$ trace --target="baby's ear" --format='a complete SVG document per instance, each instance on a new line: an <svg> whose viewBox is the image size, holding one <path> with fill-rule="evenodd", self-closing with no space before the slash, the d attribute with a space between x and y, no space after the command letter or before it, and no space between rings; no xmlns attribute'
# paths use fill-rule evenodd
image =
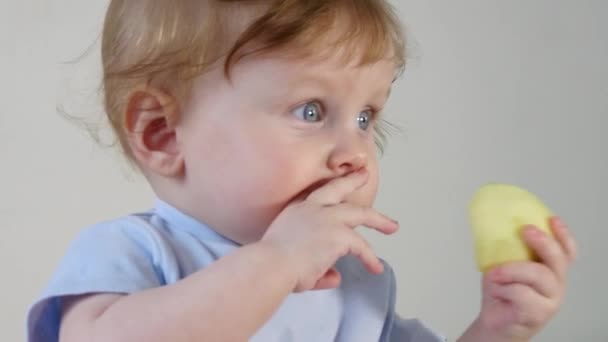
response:
<svg viewBox="0 0 608 342"><path fill-rule="evenodd" d="M179 114L179 107L176 99L165 92L151 87L142 87L134 90L129 96L123 123L127 135L127 139L134 157L143 168L157 174L167 177L177 177L184 173L184 162L176 140L175 124Z"/></svg>

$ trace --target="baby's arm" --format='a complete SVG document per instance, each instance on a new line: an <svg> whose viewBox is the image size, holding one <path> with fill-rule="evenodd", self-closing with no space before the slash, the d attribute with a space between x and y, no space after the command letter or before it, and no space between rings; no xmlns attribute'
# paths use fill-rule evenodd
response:
<svg viewBox="0 0 608 342"><path fill-rule="evenodd" d="M210 341L244 341L249 339L271 316L290 292L294 289L296 279L283 258L277 256L274 248L264 243L257 243L240 249L181 281L173 285L147 290L127 296L100 294L77 298L66 302L60 334L60 342L105 341L147 341L199 341L203 338Z"/></svg>
<svg viewBox="0 0 608 342"><path fill-rule="evenodd" d="M271 225L260 242L241 248L213 263L201 271L173 285L147 290L126 296L96 295L81 298L69 303L64 313L60 335L60 342L104 341L129 342L143 341L147 342L164 341L180 342L199 341L247 341L270 319L289 293L338 287L341 280L340 274L332 268L340 257L350 254L356 255L371 273L381 273L384 267L369 245L353 228L365 226L386 234L394 233L398 228L397 223L374 210L344 203L347 196L365 184L369 175L363 170L335 179L312 193L304 200L289 205Z"/></svg>

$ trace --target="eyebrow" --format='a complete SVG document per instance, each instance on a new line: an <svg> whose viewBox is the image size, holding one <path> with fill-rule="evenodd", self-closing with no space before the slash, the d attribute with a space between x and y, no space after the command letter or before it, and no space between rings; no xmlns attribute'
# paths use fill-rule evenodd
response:
<svg viewBox="0 0 608 342"><path fill-rule="evenodd" d="M299 75L299 77L295 77L294 80L289 82L290 86L295 86L300 87L303 85L308 86L312 86L322 88L328 91L334 91L336 87L333 83L330 78L315 74L304 73ZM392 87L393 83L391 83L387 90L385 94L384 100L387 101L392 93ZM381 91L380 89L371 93L375 99Z"/></svg>
<svg viewBox="0 0 608 342"><path fill-rule="evenodd" d="M308 73L300 73L288 81L290 87L316 87L321 88L328 91L335 91L335 87L336 88L330 78L321 76L316 74Z"/></svg>

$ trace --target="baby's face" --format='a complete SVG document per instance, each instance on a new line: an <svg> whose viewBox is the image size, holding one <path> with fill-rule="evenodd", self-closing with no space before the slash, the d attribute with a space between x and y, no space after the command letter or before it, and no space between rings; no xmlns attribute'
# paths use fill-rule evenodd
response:
<svg viewBox="0 0 608 342"><path fill-rule="evenodd" d="M377 112L384 106L394 77L395 64L388 60L365 66L347 65L337 56L333 59L301 61L266 56L248 58L236 64L232 71L232 81L224 79L220 70L203 75L195 84L191 98L177 127L177 140L184 157L186 172L183 195L188 212L229 238L241 243L249 243L260 239L275 217L296 198L311 191L331 179L361 168L366 168L370 175L368 183L349 198L349 202L364 206L371 206L375 198L378 185L377 149L374 138Z"/></svg>

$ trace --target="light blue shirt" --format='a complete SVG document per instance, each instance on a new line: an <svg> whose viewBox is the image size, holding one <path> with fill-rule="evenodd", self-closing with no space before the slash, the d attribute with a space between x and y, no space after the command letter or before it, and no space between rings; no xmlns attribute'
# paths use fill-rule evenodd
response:
<svg viewBox="0 0 608 342"><path fill-rule="evenodd" d="M172 284L204 268L239 246L198 221L182 213L168 204L159 200L153 210L94 225L83 231L71 245L41 297L30 309L27 319L28 342L57 342L61 318L61 297L94 293L129 294L143 290ZM255 342L308 342L312 341L363 342L439 342L445 340L416 320L404 320L395 314L395 279L392 271L387 264L384 274L372 276L355 257L344 257L335 266L342 276L342 285L338 289L307 292L288 296L276 313L256 334L250 341Z"/></svg>

